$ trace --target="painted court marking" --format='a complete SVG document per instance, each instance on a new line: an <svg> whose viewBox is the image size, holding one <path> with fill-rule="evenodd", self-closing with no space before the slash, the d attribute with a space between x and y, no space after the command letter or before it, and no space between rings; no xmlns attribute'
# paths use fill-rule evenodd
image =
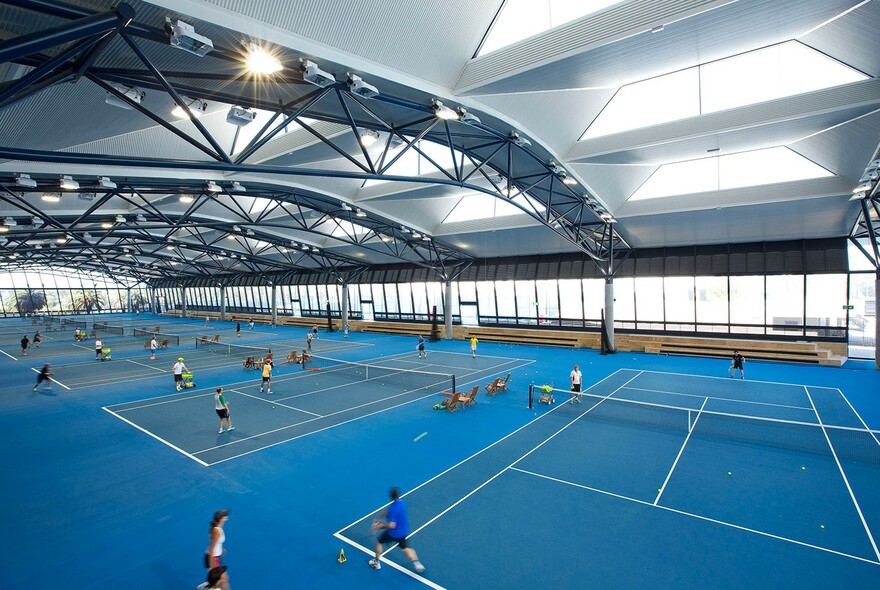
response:
<svg viewBox="0 0 880 590"><path fill-rule="evenodd" d="M54 376L51 378L51 382L59 385L65 389L67 390L71 390L71 388L65 385L59 381L54 378ZM31 370L39 374L41 371L38 369L32 367Z"/></svg>

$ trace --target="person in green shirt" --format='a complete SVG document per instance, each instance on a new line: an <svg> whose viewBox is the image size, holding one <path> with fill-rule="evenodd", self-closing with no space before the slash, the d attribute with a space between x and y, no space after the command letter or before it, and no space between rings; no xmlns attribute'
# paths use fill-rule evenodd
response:
<svg viewBox="0 0 880 590"><path fill-rule="evenodd" d="M234 430L234 426L232 425L230 411L229 413L228 403L222 393L222 387L218 387L214 396L215 410L220 419L218 433L224 433L223 424L223 420L227 420L227 431L231 431Z"/></svg>

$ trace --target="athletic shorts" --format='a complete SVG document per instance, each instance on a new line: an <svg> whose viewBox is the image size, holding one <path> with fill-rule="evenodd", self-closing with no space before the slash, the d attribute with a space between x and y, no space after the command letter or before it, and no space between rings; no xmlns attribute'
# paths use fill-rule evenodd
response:
<svg viewBox="0 0 880 590"><path fill-rule="evenodd" d="M270 381L271 377L262 376L262 383L266 383Z"/></svg>
<svg viewBox="0 0 880 590"><path fill-rule="evenodd" d="M396 538L391 535L389 530L385 529L379 536L377 540L380 543L397 543L402 550L407 548L406 538Z"/></svg>
<svg viewBox="0 0 880 590"><path fill-rule="evenodd" d="M220 418L221 419L225 419L229 417L228 409L224 408L222 409L215 409L215 411Z"/></svg>
<svg viewBox="0 0 880 590"><path fill-rule="evenodd" d="M221 566L221 561L219 556L210 557L208 554L204 554L204 558L203 562L205 569L210 569Z"/></svg>
<svg viewBox="0 0 880 590"><path fill-rule="evenodd" d="M175 374L174 376L174 380L175 382L179 382L182 381L182 374Z"/></svg>
<svg viewBox="0 0 880 590"><path fill-rule="evenodd" d="M581 384L572 384L571 389L572 392L581 392Z"/></svg>
<svg viewBox="0 0 880 590"><path fill-rule="evenodd" d="M742 362L734 362L733 367L735 369L743 369L743 365Z"/></svg>

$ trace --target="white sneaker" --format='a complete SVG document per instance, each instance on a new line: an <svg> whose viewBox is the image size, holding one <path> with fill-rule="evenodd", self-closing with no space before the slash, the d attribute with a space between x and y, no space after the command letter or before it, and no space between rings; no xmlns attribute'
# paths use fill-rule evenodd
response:
<svg viewBox="0 0 880 590"><path fill-rule="evenodd" d="M425 567L418 561L414 561L413 564L414 570L418 573L422 573L425 571Z"/></svg>
<svg viewBox="0 0 880 590"><path fill-rule="evenodd" d="M263 389L261 387L259 391L261 393L263 393Z"/></svg>
<svg viewBox="0 0 880 590"><path fill-rule="evenodd" d="M224 431L221 427L218 432L218 434L222 434Z"/></svg>
<svg viewBox="0 0 880 590"><path fill-rule="evenodd" d="M271 394L272 393L271 390L267 390L267 394Z"/></svg>
<svg viewBox="0 0 880 590"><path fill-rule="evenodd" d="M233 431L235 428L236 427L232 426L227 429L228 433L229 432Z"/></svg>
<svg viewBox="0 0 880 590"><path fill-rule="evenodd" d="M381 565L379 561L375 559L370 559L368 563L369 566L376 570L377 570L381 569Z"/></svg>

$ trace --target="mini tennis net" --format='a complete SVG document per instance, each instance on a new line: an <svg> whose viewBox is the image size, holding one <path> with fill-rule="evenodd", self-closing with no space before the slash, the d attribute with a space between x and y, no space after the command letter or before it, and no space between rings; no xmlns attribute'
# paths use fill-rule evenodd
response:
<svg viewBox="0 0 880 590"><path fill-rule="evenodd" d="M880 431L856 427L821 424L816 417L815 421L788 420L768 417L672 406L578 392L575 397L580 403L570 403L570 391L554 389L551 395L556 399L552 411L564 415L579 415L583 420L628 424L735 442L830 456L833 450L839 458L878 465L880 461ZM538 386L534 386L535 401L542 393Z"/></svg>
<svg viewBox="0 0 880 590"><path fill-rule="evenodd" d="M93 330L106 334L115 335L125 335L125 330L124 326L114 325L107 323L93 322Z"/></svg>
<svg viewBox="0 0 880 590"><path fill-rule="evenodd" d="M263 347L240 345L223 343L210 339L200 337L195 339L196 343L196 348L204 350L213 354L234 355L244 358L251 356L258 358L264 358L271 353L271 349L267 347Z"/></svg>
<svg viewBox="0 0 880 590"><path fill-rule="evenodd" d="M455 375L422 371L364 363L346 361L313 355L305 364L306 369L320 372L320 374L341 379L348 383L369 382L382 386L391 386L409 391L421 390L431 392L446 391L455 392Z"/></svg>
<svg viewBox="0 0 880 590"><path fill-rule="evenodd" d="M163 341L167 340L169 344L180 345L180 336L176 334L163 333L152 330L148 330L145 328L135 328L130 336L143 338L145 337L150 339L155 336L160 345Z"/></svg>

